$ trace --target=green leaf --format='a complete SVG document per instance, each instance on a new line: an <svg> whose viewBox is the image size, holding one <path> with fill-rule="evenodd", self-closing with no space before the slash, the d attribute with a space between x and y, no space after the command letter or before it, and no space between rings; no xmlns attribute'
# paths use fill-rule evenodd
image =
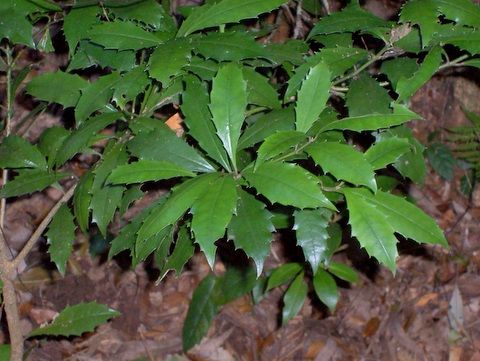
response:
<svg viewBox="0 0 480 361"><path fill-rule="evenodd" d="M407 238L410 238L420 243L439 244L447 247L448 243L445 238L443 232L433 219L413 204L402 198L379 190L374 197L365 191L358 190L361 194L366 199L385 215L392 226L394 227L395 231Z"/></svg>
<svg viewBox="0 0 480 361"><path fill-rule="evenodd" d="M35 4L40 12L45 12L46 10L58 12L62 11L61 7L50 0L26 0L31 3Z"/></svg>
<svg viewBox="0 0 480 361"><path fill-rule="evenodd" d="M330 94L330 79L331 75L327 66L323 63L319 63L311 69L303 82L301 87L298 93L298 97L295 110L296 112L296 130L302 132L307 132L316 120L325 107Z"/></svg>
<svg viewBox="0 0 480 361"><path fill-rule="evenodd" d="M0 360L2 361L6 361L10 360L11 354L11 345L7 344L3 344L1 345L0 346ZM1 301L1 297L0 299Z"/></svg>
<svg viewBox="0 0 480 361"><path fill-rule="evenodd" d="M417 72L414 73L412 77L408 78L400 78L398 81L397 86L395 90L399 95L397 102L405 101L409 98L437 72L441 63L442 59L442 48L437 46L431 49L420 66Z"/></svg>
<svg viewBox="0 0 480 361"><path fill-rule="evenodd" d="M251 186L266 197L273 203L277 202L284 205L290 205L301 208L312 208L323 207L335 210L335 208L321 191L318 184L318 180L315 176L299 166L289 163L269 162L265 162L254 171L251 167L242 173Z"/></svg>
<svg viewBox="0 0 480 361"><path fill-rule="evenodd" d="M189 145L182 139L177 137L167 126L161 124L156 129L150 132L139 134L128 143L128 149L134 155L143 160L168 161L193 172L211 172L215 170L212 165L201 156L194 148ZM153 143L156 147L151 147Z"/></svg>
<svg viewBox="0 0 480 361"><path fill-rule="evenodd" d="M268 113L261 114L253 124L246 128L239 140L238 146L238 150L250 147L259 142L262 141L270 135L275 134L276 132L292 130L294 129L294 120L295 122L293 107L275 110Z"/></svg>
<svg viewBox="0 0 480 361"><path fill-rule="evenodd" d="M141 189L141 185L137 185L130 188L125 191L123 196L122 201L119 207L119 210L120 214L124 214L132 203L141 198L144 194L144 193Z"/></svg>
<svg viewBox="0 0 480 361"><path fill-rule="evenodd" d="M387 90L381 86L376 80L365 74L362 74L359 78L352 81L350 85L349 90L346 95L346 103L350 117L360 116L377 113L380 114L386 114L391 113L390 104L392 102L392 98L388 94Z"/></svg>
<svg viewBox="0 0 480 361"><path fill-rule="evenodd" d="M16 135L10 135L5 137L0 145L0 168L38 168L43 170L47 170L47 164L45 158L35 145L33 145L23 138Z"/></svg>
<svg viewBox="0 0 480 361"><path fill-rule="evenodd" d="M147 91L146 97L144 105L144 109L142 112L142 116L152 116L156 110L166 105L171 104L180 104L179 96L183 91L184 89L182 81L183 81L183 77L174 79L166 88L164 88L160 91L157 90L156 87L150 88ZM134 130L134 125L140 123L137 118L136 123L130 125L131 129Z"/></svg>
<svg viewBox="0 0 480 361"><path fill-rule="evenodd" d="M418 69L418 65L416 59L405 57L398 57L383 62L380 69L381 73L385 74L395 89L397 85L400 78L410 78Z"/></svg>
<svg viewBox="0 0 480 361"><path fill-rule="evenodd" d="M236 154L238 141L245 115L244 115L247 104L246 82L243 78L242 70L236 64L230 63L220 68L213 81L211 96L210 110L212 114L213 122L217 130L217 134L221 141L234 166L236 166Z"/></svg>
<svg viewBox="0 0 480 361"><path fill-rule="evenodd" d="M32 24L26 19L25 14L23 14L15 8L6 8L4 9L0 9L0 19L3 19L0 23L0 40L6 38L10 40L13 44L23 44L33 48L34 46L32 35L33 29Z"/></svg>
<svg viewBox="0 0 480 361"><path fill-rule="evenodd" d="M443 178L448 181L452 180L454 173L454 169L456 161L452 152L445 144L439 143L434 143L427 147L426 154L430 164L435 171Z"/></svg>
<svg viewBox="0 0 480 361"><path fill-rule="evenodd" d="M46 326L35 329L29 335L29 337L50 335L51 336L79 336L86 332L93 332L96 327L104 323L109 319L121 315L118 311L112 309L104 305L93 302L88 303L83 303L67 307L56 317L52 323Z"/></svg>
<svg viewBox="0 0 480 361"><path fill-rule="evenodd" d="M283 298L283 302L284 304L282 312L282 325L286 325L290 320L298 314L302 307L305 301L308 291L308 287L304 280L304 274L302 271L294 280L286 292Z"/></svg>
<svg viewBox="0 0 480 361"><path fill-rule="evenodd" d="M59 271L63 275L65 275L66 263L71 253L73 242L75 238L75 231L76 227L74 223L74 219L67 205L63 204L58 210L51 222L48 230L46 234L49 247L49 252L52 260L56 265Z"/></svg>
<svg viewBox="0 0 480 361"><path fill-rule="evenodd" d="M309 38L319 34L326 34L342 32L349 32L364 31L379 27L385 27L389 24L385 21L364 10L355 1L339 12L335 12L326 17L321 18L312 29L309 35Z"/></svg>
<svg viewBox="0 0 480 361"><path fill-rule="evenodd" d="M125 165L121 165L114 169L106 181L115 184L120 184L141 183L149 181L154 181L178 177L192 177L196 175L184 168L172 163L163 161L143 160L139 160L139 161Z"/></svg>
<svg viewBox="0 0 480 361"><path fill-rule="evenodd" d="M80 76L62 72L61 71L50 73L45 73L33 78L27 86L26 89L29 94L41 100L58 103L66 107L71 107L76 105L79 100L81 95L81 91L89 86L88 82L81 78Z"/></svg>
<svg viewBox="0 0 480 361"><path fill-rule="evenodd" d="M140 1L135 1L125 6L109 6L109 10L117 17L121 19L134 20L150 26L157 30L168 29L174 25L171 19L160 4L154 0L142 0Z"/></svg>
<svg viewBox="0 0 480 361"><path fill-rule="evenodd" d="M263 163L268 160L273 158L276 156L281 154L305 140L306 137L304 133L297 131L283 131L274 134L266 138L259 148L257 152L257 158L255 164L255 170Z"/></svg>
<svg viewBox="0 0 480 361"><path fill-rule="evenodd" d="M254 39L251 35L246 32L227 32L223 33L211 32L204 36L200 37L194 40L195 52L202 55L206 58L214 59L220 62L227 61L237 62L244 59L253 58L268 58L268 53L262 45Z"/></svg>
<svg viewBox="0 0 480 361"><path fill-rule="evenodd" d="M400 16L400 21L404 23L407 22L418 25L421 33L423 48L429 43L438 27L438 14L436 0L409 0L402 8Z"/></svg>
<svg viewBox="0 0 480 361"><path fill-rule="evenodd" d="M93 112L102 108L108 104L113 94L115 84L121 80L119 73L113 73L101 77L93 83L92 83L87 87L83 89L75 109L75 117L77 122L81 123L87 119Z"/></svg>
<svg viewBox="0 0 480 361"><path fill-rule="evenodd" d="M238 192L238 199L236 207L236 212L233 216L228 227L228 237L233 240L236 247L242 249L248 256L252 258L256 266L257 277L259 277L263 269L264 261L268 254L270 249L270 243L272 239L272 233L275 229L271 221L272 215L269 211L265 209L265 204L259 201L253 196L246 192L240 189Z"/></svg>
<svg viewBox="0 0 480 361"><path fill-rule="evenodd" d="M177 277L179 277L184 266L193 255L195 250L195 247L189 234L188 229L184 226L179 230L175 247L172 253L168 258L165 264L160 271L160 276L158 280L162 280L169 270L174 270Z"/></svg>
<svg viewBox="0 0 480 361"><path fill-rule="evenodd" d="M95 66L99 66L105 68L111 68L120 71L127 71L134 68L136 60L135 57L135 52L131 50L120 51L107 49L99 45L85 40L81 40L75 53L72 57L68 67L66 71L72 71L78 69L84 69Z"/></svg>
<svg viewBox="0 0 480 361"><path fill-rule="evenodd" d="M107 236L107 227L114 215L117 208L120 204L124 190L124 186L106 186L94 191L93 192L90 206L92 210L92 222L96 223L102 235L105 237Z"/></svg>
<svg viewBox="0 0 480 361"><path fill-rule="evenodd" d="M218 71L219 65L215 60L205 59L199 56L193 56L190 61L190 63L186 65L182 68L196 75L203 80L211 80L215 75Z"/></svg>
<svg viewBox="0 0 480 361"><path fill-rule="evenodd" d="M139 66L134 68L125 74L122 75L122 81L116 84L113 95L112 100L119 106L123 109L126 105L126 103L135 99L140 93L144 92L145 88L150 84L150 80L147 75L144 66Z"/></svg>
<svg viewBox="0 0 480 361"><path fill-rule="evenodd" d="M349 223L352 229L352 236L356 237L361 245L367 252L370 256L374 257L380 262L385 265L393 272L395 272L396 266L396 259L398 255L397 246L397 240L394 234L394 230L390 223L392 219L389 219L376 207L359 194L363 190L357 189L344 189L343 192L346 198L349 214ZM365 190L364 192L365 196L369 192Z"/></svg>
<svg viewBox="0 0 480 361"><path fill-rule="evenodd" d="M287 41L281 44L275 43L270 43L265 46L268 57L269 60L274 62L274 64L280 65L286 63L290 63L294 65L298 65L303 63L303 55L309 51L309 48L305 41L294 39L288 39Z"/></svg>
<svg viewBox="0 0 480 361"><path fill-rule="evenodd" d="M266 290L267 291L284 284L288 283L298 275L302 270L302 266L298 263L285 263L279 267L275 268L268 279Z"/></svg>
<svg viewBox="0 0 480 361"><path fill-rule="evenodd" d="M48 161L47 163L50 168L54 165L55 159L58 153L58 152L66 138L70 135L70 132L62 126L53 126L46 129L42 134L39 139L38 148L47 159Z"/></svg>
<svg viewBox="0 0 480 361"><path fill-rule="evenodd" d="M195 31L228 23L234 23L244 19L254 18L263 13L273 10L283 4L285 0L248 0L240 2L236 0L222 0L212 4L208 4L195 8L182 24L177 34L177 37L187 36Z"/></svg>
<svg viewBox="0 0 480 361"><path fill-rule="evenodd" d="M352 146L333 142L326 142L322 143L315 143L306 148L307 153L312 157L316 164L320 166L325 173L330 173L336 178L358 185L364 185L375 191L377 188L375 180L375 176L372 165L368 162L364 154L355 150Z"/></svg>
<svg viewBox="0 0 480 361"><path fill-rule="evenodd" d="M159 233L146 239L137 239L135 243L132 262L132 267L135 267L146 259L152 252L164 249L168 251L171 245L173 239L172 234L172 226L168 226L160 231Z"/></svg>
<svg viewBox="0 0 480 361"><path fill-rule="evenodd" d="M81 230L85 233L87 232L89 221L90 208L90 204L92 196L91 191L94 179L94 175L91 170L84 174L81 178L74 192L73 201L75 218Z"/></svg>
<svg viewBox="0 0 480 361"><path fill-rule="evenodd" d="M170 82L170 78L179 74L182 68L187 65L191 56L192 45L183 39L174 39L159 45L150 57L149 70L150 76L161 82L165 88Z"/></svg>
<svg viewBox="0 0 480 361"><path fill-rule="evenodd" d="M315 292L318 297L330 310L332 312L334 311L338 302L339 296L338 288L334 279L329 273L319 268L313 279L313 284Z"/></svg>
<svg viewBox="0 0 480 361"><path fill-rule="evenodd" d="M125 144L121 142L117 142L113 140L108 143L104 150L101 161L97 162L96 166L93 171L95 177L92 188L92 193L99 189L105 184L106 184L106 180L113 170L118 166L126 164L128 160L128 156L126 150Z"/></svg>
<svg viewBox="0 0 480 361"><path fill-rule="evenodd" d="M64 18L63 31L69 47L69 51L70 55L73 54L80 40L88 37L88 30L95 24L99 22L97 15L100 10L99 6L84 6L86 7L72 8Z"/></svg>
<svg viewBox="0 0 480 361"><path fill-rule="evenodd" d="M252 291L253 288L256 282L256 272L250 267L245 268L229 267L225 273L225 274L217 278L212 298L217 306L221 306L233 301L238 298Z"/></svg>
<svg viewBox="0 0 480 361"><path fill-rule="evenodd" d="M108 259L112 259L112 257L125 250L129 250L132 257L132 259L135 255L136 235L145 218L150 214L159 208L162 207L165 202L166 198L165 197L161 197L152 203L141 210L128 224L121 228L119 233L111 242L111 246L108 255Z"/></svg>
<svg viewBox="0 0 480 361"><path fill-rule="evenodd" d="M383 128L387 128L402 124L415 119L421 119L421 116L411 111L407 108L401 105L394 105L394 114L372 114L355 117L350 117L337 120L329 123L324 126L320 131L335 130L351 130L359 132L369 130L377 130Z"/></svg>
<svg viewBox="0 0 480 361"><path fill-rule="evenodd" d="M218 173L212 173L195 177L183 183L177 187L173 188L172 193L164 205L151 213L144 221L138 232L138 239L145 239L154 235L169 225L174 223L190 208L197 198L201 196L221 175Z"/></svg>
<svg viewBox="0 0 480 361"><path fill-rule="evenodd" d="M480 69L480 59L476 58L478 59L473 59L467 60L461 63L465 66L468 66L478 68Z"/></svg>
<svg viewBox="0 0 480 361"><path fill-rule="evenodd" d="M69 175L68 173L52 173L39 169L33 169L31 170L27 170L19 171L19 175L2 187L0 191L0 198L7 198L32 193L36 191L40 191Z"/></svg>
<svg viewBox="0 0 480 361"><path fill-rule="evenodd" d="M477 28L471 28L457 25L453 26L450 24L445 24L440 26L438 31L435 33L430 45L441 44L439 45L451 44L469 52L472 54L478 54L480 51L480 30Z"/></svg>
<svg viewBox="0 0 480 361"><path fill-rule="evenodd" d="M423 153L424 147L413 135L412 130L404 126L391 128L377 136L377 141L387 138L396 137L404 138L408 140L410 145L410 150L400 157L393 165L398 170L402 176L407 177L417 183L423 183L426 172L426 168Z"/></svg>
<svg viewBox="0 0 480 361"><path fill-rule="evenodd" d="M159 39L153 34L145 30L131 22L115 21L108 22L104 22L92 26L86 36L93 42L103 46L107 49L124 50L138 50L155 46L160 43Z"/></svg>
<svg viewBox="0 0 480 361"><path fill-rule="evenodd" d="M191 212L193 215L191 228L195 236L195 240L200 246L206 257L209 264L212 269L215 261L216 245L213 243L225 235L225 229L229 223L235 210L237 199L236 185L234 179L230 176L220 176L209 187L209 191L200 196L192 205Z"/></svg>
<svg viewBox="0 0 480 361"><path fill-rule="evenodd" d="M365 152L365 157L368 162L372 165L375 170L383 168L392 163L394 163L404 154L410 150L410 145L407 139L403 138L392 137L390 138L378 141Z"/></svg>
<svg viewBox="0 0 480 361"><path fill-rule="evenodd" d="M434 0L440 12L444 14L446 18L454 21L458 24L476 27L480 26L480 7L470 0Z"/></svg>
<svg viewBox="0 0 480 361"><path fill-rule="evenodd" d="M257 105L261 106L265 106L274 109L280 109L280 104L276 90L272 86L269 82L269 79L260 74L251 68L247 67L243 67L243 74L244 78L247 83L247 93L248 103Z"/></svg>
<svg viewBox="0 0 480 361"><path fill-rule="evenodd" d="M183 345L183 351L185 352L201 341L206 334L214 318L218 311L217 306L211 298L215 285L215 277L211 274L202 280L194 292L191 300L186 318L183 327L182 335Z"/></svg>
<svg viewBox="0 0 480 361"><path fill-rule="evenodd" d="M297 92L310 69L320 63L324 63L330 71L331 78L333 78L341 75L360 61L366 59L369 53L362 49L351 47L341 47L337 46L333 48L324 48L314 55L306 57L302 65L298 66L295 70L295 74L288 80L288 86L284 98L286 100L290 99Z"/></svg>
<svg viewBox="0 0 480 361"><path fill-rule="evenodd" d="M384 175L378 175L376 178L378 189L388 192L392 191L400 184L399 180L393 177Z"/></svg>
<svg viewBox="0 0 480 361"><path fill-rule="evenodd" d="M120 113L106 113L90 118L81 124L78 129L70 134L65 140L57 153L54 165L59 166L63 164L77 153L83 149L96 134L98 132L122 117Z"/></svg>
<svg viewBox="0 0 480 361"><path fill-rule="evenodd" d="M329 246L327 241L330 236L327 230L331 216L331 212L325 209L316 209L314 210L298 210L294 212L295 223L293 228L296 232L297 244L302 248L305 258L311 265L313 273L316 273L321 263L328 261L330 252L328 251Z"/></svg>
<svg viewBox="0 0 480 361"><path fill-rule="evenodd" d="M201 147L206 151L207 155L220 164L227 170L231 171L227 154L223 148L220 140L216 134L215 127L211 119L210 111L208 107L209 97L206 89L198 79L194 77L188 77L186 80L186 88L182 95L182 102L181 109L185 117L185 122L188 127L189 134L196 139Z"/></svg>
<svg viewBox="0 0 480 361"><path fill-rule="evenodd" d="M374 195L363 189L345 189L344 193L347 199L347 203L350 214L350 222L352 226L352 232L366 249L369 254L374 256L394 270L395 266L394 262L397 252L393 245L397 242L392 232L397 232L405 237L410 238L420 243L448 245L443 233L434 220L414 205L402 198L380 191ZM376 242L383 243L383 247L375 247ZM387 234L392 233L392 238Z"/></svg>
<svg viewBox="0 0 480 361"><path fill-rule="evenodd" d="M358 282L358 276L357 272L348 266L344 264L335 262L331 262L328 267L329 272L336 276L337 277L347 282L354 283Z"/></svg>

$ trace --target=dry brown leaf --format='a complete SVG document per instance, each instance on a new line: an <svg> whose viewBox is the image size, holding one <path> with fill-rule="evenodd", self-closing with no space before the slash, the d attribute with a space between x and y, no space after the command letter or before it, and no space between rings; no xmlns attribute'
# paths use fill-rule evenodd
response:
<svg viewBox="0 0 480 361"><path fill-rule="evenodd" d="M165 123L171 130L175 131L176 135L180 138L184 133L184 129L182 125L183 121L183 120L178 112L177 112L168 119Z"/></svg>
<svg viewBox="0 0 480 361"><path fill-rule="evenodd" d="M422 296L415 304L415 307L423 307L432 301L438 298L438 294L433 292Z"/></svg>

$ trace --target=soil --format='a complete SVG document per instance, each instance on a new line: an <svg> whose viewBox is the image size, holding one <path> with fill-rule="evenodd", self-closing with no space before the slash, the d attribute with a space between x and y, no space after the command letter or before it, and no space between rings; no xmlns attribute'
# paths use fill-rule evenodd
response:
<svg viewBox="0 0 480 361"><path fill-rule="evenodd" d="M403 240L395 276L366 257L350 257L359 250L353 246L337 255L338 260L349 263L360 270L360 281L353 285L342 284L339 304L333 314L309 298L298 315L285 326L280 327L282 289L277 289L256 305L247 297L240 298L222 309L203 341L186 354L182 352L181 336L183 323L193 291L210 270L203 256L197 253L179 277L170 274L158 286L152 279L152 267L141 265L131 270L122 263L88 255L89 239L80 236L65 277L61 277L51 268L45 266L45 256L41 249L30 256L17 283L24 334L50 320L67 305L96 300L121 312L121 316L83 336L66 339L28 340L29 360L111 361L150 360L242 361L277 360L345 361L349 360L436 361L480 361L480 189L476 188L470 200L459 191L461 172L457 171L452 181L445 181L429 168L424 185L406 187L410 197L438 222L447 235L450 247L420 246ZM480 113L480 73L466 71L437 75L416 94L411 103L413 109L425 118L411 125L416 135L426 145L434 132L442 140L445 128L467 123L462 107ZM58 191L49 191L9 203L5 231L13 251L18 250L58 197ZM279 263L286 257L285 245L295 241L286 236L275 238L266 268ZM367 7L376 14L388 17L402 1L367 1ZM31 127L26 134L29 139L35 140L43 128L61 121L61 113L49 112L42 114L42 127ZM49 71L63 65L64 59L49 55L36 59L35 68L38 72ZM17 119L33 106L20 97L17 101ZM222 273L223 264L218 262L216 272ZM335 9L339 2L330 1L331 8ZM5 328L0 341L6 341Z"/></svg>

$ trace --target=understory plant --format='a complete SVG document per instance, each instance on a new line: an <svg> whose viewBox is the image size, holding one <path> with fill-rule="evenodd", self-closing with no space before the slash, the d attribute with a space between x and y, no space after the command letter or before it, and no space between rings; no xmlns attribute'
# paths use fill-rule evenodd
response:
<svg viewBox="0 0 480 361"><path fill-rule="evenodd" d="M212 268L224 242L231 242L250 259L250 268L229 268L225 274L207 276L194 293L184 329L184 350L201 341L220 306L252 290L256 301L273 288L288 284L283 300L282 323L286 323L299 312L310 289L333 312L338 298L336 279L355 282L355 270L333 260L344 236L353 236L371 257L395 272L398 235L422 243L448 245L435 221L393 189L399 180L424 181L423 147L404 124L422 118L408 108L411 96L437 72L449 67L480 66L480 9L469 0L409 0L394 21L385 21L364 10L356 1L351 1L342 11L318 18L305 38L287 39L281 43L270 42L277 29L268 14L286 11L297 14L295 28L309 25L307 19L316 19L322 2L273 0L207 0L203 6L178 8L172 16L169 1L143 0L54 2L47 0L3 0L0 5L3 71L7 83L0 157L3 174L1 225L7 202L52 186L62 188L64 195L17 256L11 259L5 238L0 241L0 273L11 344L11 360L21 360L24 337L78 334L117 314L103 305L85 304L45 328L39 328L29 335L20 334L13 281L19 265L43 233L48 241L50 258L64 275L77 232L97 233L110 240L109 257L128 251L134 267L153 255L161 280L170 269L179 274L198 246ZM66 68L31 78L24 89L42 109L54 103L64 107L66 122L45 129L38 141L30 142L17 132L13 120L15 94L31 69L17 67L18 59L29 47L45 54L57 50L68 45ZM264 272L264 263L269 251L273 233L288 230L305 257ZM168 190L139 213L115 235L108 228L151 189ZM85 306L92 315L86 329L68 330L68 317L84 323ZM183 134L172 131L171 119L182 119ZM35 121L35 113L26 122Z"/></svg>

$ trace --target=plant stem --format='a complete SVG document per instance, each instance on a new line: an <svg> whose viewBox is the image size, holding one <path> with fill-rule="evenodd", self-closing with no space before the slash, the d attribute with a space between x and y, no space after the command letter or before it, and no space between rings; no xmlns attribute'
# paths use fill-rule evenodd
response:
<svg viewBox="0 0 480 361"><path fill-rule="evenodd" d="M460 66L462 65L461 62L469 58L470 56L466 54L455 59L450 61L450 60L443 64L439 67L439 70L442 70L449 67Z"/></svg>
<svg viewBox="0 0 480 361"><path fill-rule="evenodd" d="M23 337L20 326L20 320L17 303L15 290L13 282L10 278L2 276L3 288L4 308L7 320L11 349L10 361L22 361L23 357Z"/></svg>
<svg viewBox="0 0 480 361"><path fill-rule="evenodd" d="M7 320L9 334L10 338L11 352L10 361L22 361L23 355L23 337L21 333L20 321L15 290L13 282L15 275L14 268L8 256L8 246L3 232L6 207L6 198L0 199L0 278L3 283L3 291L4 307ZM13 114L12 74L12 70L14 62L12 58L12 50L8 44L4 51L6 55L6 82L7 80L6 114L4 126L4 136L9 136L11 132L11 125ZM4 187L8 178L8 169L2 169L2 181Z"/></svg>
<svg viewBox="0 0 480 361"><path fill-rule="evenodd" d="M11 123L13 115L12 86L12 68L13 64L12 55L12 51L8 44L5 50L6 56L7 61L6 62L7 67L6 72L7 84L6 115L4 127L4 136L7 137L11 134ZM5 214L6 210L6 199L2 198L0 201L0 229L3 230ZM8 169L2 169L2 186L5 186L8 178Z"/></svg>
<svg viewBox="0 0 480 361"><path fill-rule="evenodd" d="M349 74L339 79L333 83L333 86L336 86L343 83L343 82L352 78L356 76L371 65L382 58L382 56L391 48L388 46L386 46L383 48L369 60L358 68Z"/></svg>
<svg viewBox="0 0 480 361"><path fill-rule="evenodd" d="M290 157L298 154L302 152L305 148L311 144L316 141L317 137L316 135L315 137L311 137L307 142L297 147L292 151L278 158L273 159L276 161L282 161L289 158Z"/></svg>
<svg viewBox="0 0 480 361"><path fill-rule="evenodd" d="M64 203L68 202L73 195L77 184L75 184L68 190L58 202L54 205L46 216L42 221L35 231L28 240L18 255L11 262L13 269L16 269L19 265L26 257L32 249L40 236L41 236L58 210Z"/></svg>

